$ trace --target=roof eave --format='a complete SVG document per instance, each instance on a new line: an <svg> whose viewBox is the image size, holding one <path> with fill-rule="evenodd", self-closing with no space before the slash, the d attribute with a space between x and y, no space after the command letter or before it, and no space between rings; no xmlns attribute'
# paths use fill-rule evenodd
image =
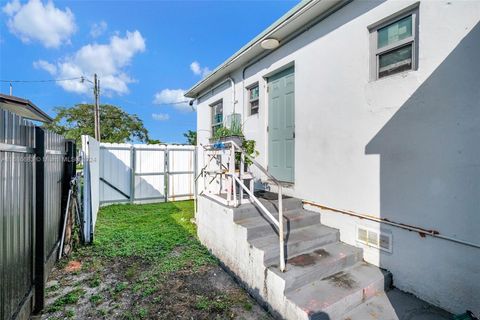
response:
<svg viewBox="0 0 480 320"><path fill-rule="evenodd" d="M49 123L53 121L53 119L29 100L24 99L17 97L0 94L0 107L17 114L23 117L31 120L38 121L45 123Z"/></svg>
<svg viewBox="0 0 480 320"><path fill-rule="evenodd" d="M185 97L190 98L196 98L210 87L219 82L231 72L248 63L251 59L245 57L250 53L254 53L254 51L265 52L265 50L260 47L261 42L266 38L271 37L275 38L275 35L281 32L286 28L289 28L289 22L298 18L309 9L319 4L326 4L323 10L316 14L321 15L342 2L348 3L352 0L304 0L297 5L243 47L219 66L210 74L206 77L198 82L185 93ZM290 34L295 33L301 26L290 27L287 33ZM272 53L283 45L280 38L280 46L276 49L267 51L268 53ZM231 70L224 71L229 68Z"/></svg>

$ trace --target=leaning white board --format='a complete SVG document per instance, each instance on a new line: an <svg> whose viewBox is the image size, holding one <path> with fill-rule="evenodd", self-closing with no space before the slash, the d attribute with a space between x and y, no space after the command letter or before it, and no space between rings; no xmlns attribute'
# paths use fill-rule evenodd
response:
<svg viewBox="0 0 480 320"><path fill-rule="evenodd" d="M82 148L84 172L84 225L84 238L87 243L93 242L93 236L99 208L99 169L100 143L92 137L86 135L82 135Z"/></svg>

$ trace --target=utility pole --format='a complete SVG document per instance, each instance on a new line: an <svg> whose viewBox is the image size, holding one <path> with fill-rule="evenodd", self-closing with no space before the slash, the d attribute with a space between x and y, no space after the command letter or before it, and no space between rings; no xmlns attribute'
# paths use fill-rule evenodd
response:
<svg viewBox="0 0 480 320"><path fill-rule="evenodd" d="M100 134L100 123L99 102L100 82L98 79L97 74L94 74L94 95L95 99L94 112L94 117L95 135L95 139L100 142L101 137Z"/></svg>

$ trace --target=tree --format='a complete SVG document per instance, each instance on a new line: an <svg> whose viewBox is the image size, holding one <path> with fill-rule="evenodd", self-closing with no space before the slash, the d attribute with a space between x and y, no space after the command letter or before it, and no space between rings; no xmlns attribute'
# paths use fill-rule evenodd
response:
<svg viewBox="0 0 480 320"><path fill-rule="evenodd" d="M183 134L187 139L187 143L191 145L196 145L197 143L197 133L196 131L188 130L187 132Z"/></svg>
<svg viewBox="0 0 480 320"><path fill-rule="evenodd" d="M158 144L162 144L163 143L159 140L155 139L149 139L147 142L147 144L152 145Z"/></svg>
<svg viewBox="0 0 480 320"><path fill-rule="evenodd" d="M118 107L113 105L100 105L100 117L101 141L113 143L125 143L129 141L149 142L148 131L144 126L142 121L136 114L129 114ZM57 115L52 123L45 125L46 128L64 136L68 139L74 139L79 147L81 135L87 135L94 136L94 118L93 105L89 104L77 104L73 107L68 108L64 107L59 107L55 109Z"/></svg>

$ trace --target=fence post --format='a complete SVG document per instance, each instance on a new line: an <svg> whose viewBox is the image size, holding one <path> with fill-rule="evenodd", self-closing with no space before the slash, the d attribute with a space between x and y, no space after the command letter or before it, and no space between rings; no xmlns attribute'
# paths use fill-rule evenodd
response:
<svg viewBox="0 0 480 320"><path fill-rule="evenodd" d="M34 274L35 294L34 313L37 314L41 312L44 307L45 293L45 225L44 202L44 178L45 142L45 133L43 129L39 127L35 127L35 196L36 200L35 211L35 270Z"/></svg>
<svg viewBox="0 0 480 320"><path fill-rule="evenodd" d="M164 192L165 202L168 202L168 198L169 180L169 151L167 147L165 147L164 156Z"/></svg>
<svg viewBox="0 0 480 320"><path fill-rule="evenodd" d="M131 192L130 197L130 203L134 204L135 192L135 174L136 158L135 149L134 145L131 145L131 169L131 183L130 188Z"/></svg>

